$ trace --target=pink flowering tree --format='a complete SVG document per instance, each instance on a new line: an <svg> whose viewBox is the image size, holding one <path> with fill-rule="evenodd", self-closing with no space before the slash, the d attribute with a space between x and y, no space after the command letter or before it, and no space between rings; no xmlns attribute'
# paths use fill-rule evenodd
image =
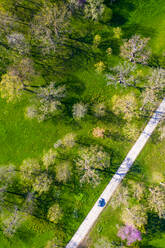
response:
<svg viewBox="0 0 165 248"><path fill-rule="evenodd" d="M133 227L128 225L124 225L126 226L121 227L118 232L117 236L121 238L122 240L126 240L127 242L128 247L130 245L134 242L136 241L140 241L142 240L141 233L140 231Z"/></svg>

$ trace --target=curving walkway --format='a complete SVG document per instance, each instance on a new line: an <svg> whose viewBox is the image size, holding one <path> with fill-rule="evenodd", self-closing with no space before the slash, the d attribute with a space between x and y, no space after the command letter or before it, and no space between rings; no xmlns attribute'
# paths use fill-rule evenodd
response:
<svg viewBox="0 0 165 248"><path fill-rule="evenodd" d="M106 204L105 205L104 207L99 207L98 205L100 198L104 198L106 203L110 200L110 199L114 192L116 190L120 183L126 175L130 168L150 137L154 130L157 126L159 122L162 118L165 113L165 98L164 98L160 105L154 113L144 130L141 134L132 148L129 152L119 168L106 187L98 199L95 204L86 217L70 241L67 245L66 248L76 248L80 245L87 235L99 216L106 206Z"/></svg>

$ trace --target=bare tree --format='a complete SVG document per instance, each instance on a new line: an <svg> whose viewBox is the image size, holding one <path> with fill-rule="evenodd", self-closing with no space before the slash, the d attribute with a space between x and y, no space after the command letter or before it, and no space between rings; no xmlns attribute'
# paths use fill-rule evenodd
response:
<svg viewBox="0 0 165 248"><path fill-rule="evenodd" d="M165 70L160 68L155 68L157 69L153 69L151 74L149 75L148 80L148 84L145 88L145 90L142 95L143 101L143 105L141 108L141 110L153 111L157 105L164 94L165 80Z"/></svg>
<svg viewBox="0 0 165 248"><path fill-rule="evenodd" d="M92 146L88 148L81 148L78 155L79 155L78 159L76 161L77 168L80 170L80 174L82 174L80 181L81 183L85 183L85 182L93 184L94 186L98 184L100 180L96 169L102 170L109 167L110 159L109 161L109 156L105 151L104 152L102 147L94 146Z"/></svg>
<svg viewBox="0 0 165 248"><path fill-rule="evenodd" d="M132 64L125 61L124 63L121 63L113 68L110 69L110 74L107 74L106 76L108 81L107 85L111 85L112 84L116 85L119 84L126 87L127 86L131 86L135 87L139 80L136 74L136 69L137 71L136 65L132 65Z"/></svg>
<svg viewBox="0 0 165 248"><path fill-rule="evenodd" d="M15 49L21 54L28 54L29 50L29 46L25 39L24 35L21 33L14 32L8 35L7 36L8 43L10 47Z"/></svg>
<svg viewBox="0 0 165 248"><path fill-rule="evenodd" d="M150 52L146 47L149 40L149 38L142 38L138 35L134 35L132 38L127 41L125 41L123 45L121 47L121 51L120 56L124 58L125 59L129 60L131 62L136 63L147 64L148 59L149 59Z"/></svg>
<svg viewBox="0 0 165 248"><path fill-rule="evenodd" d="M59 110L61 105L61 101L62 99L65 95L65 86L56 86L55 83L51 82L48 86L44 87L39 87L35 92L35 96L33 99L33 105L28 107L26 110L25 114L28 118L32 119L33 118L37 118L39 122L47 119L55 114L56 114L57 110Z"/></svg>
<svg viewBox="0 0 165 248"><path fill-rule="evenodd" d="M84 11L85 16L86 18L90 18L95 21L97 21L102 15L104 13L105 7L103 3L105 1L101 0L86 0Z"/></svg>
<svg viewBox="0 0 165 248"><path fill-rule="evenodd" d="M41 45L42 52L47 54L48 53L52 51L56 51L56 52L60 49L64 50L65 36L67 30L68 32L68 27L69 23L70 13L65 5L61 3L62 4L53 4L48 3L44 4L41 10L35 17L31 24L31 29L32 37L34 37Z"/></svg>
<svg viewBox="0 0 165 248"><path fill-rule="evenodd" d="M156 188L149 188L150 193L149 196L148 200L149 202L149 207L150 209L155 211L158 214L160 218L165 218L165 187L161 185L159 186L154 187Z"/></svg>
<svg viewBox="0 0 165 248"><path fill-rule="evenodd" d="M3 220L3 232L5 236L10 237L14 235L17 229L21 224L23 220L23 218L22 214L17 207L15 207L14 212L8 217Z"/></svg>

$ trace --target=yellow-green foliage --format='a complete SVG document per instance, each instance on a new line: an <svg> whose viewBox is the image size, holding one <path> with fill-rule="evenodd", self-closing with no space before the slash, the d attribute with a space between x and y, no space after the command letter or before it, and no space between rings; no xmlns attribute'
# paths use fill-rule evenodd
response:
<svg viewBox="0 0 165 248"><path fill-rule="evenodd" d="M57 155L57 151L56 150L51 148L52 149L50 149L46 152L44 154L42 158L43 163L46 169L48 169L49 166L54 164L55 162L56 157Z"/></svg>
<svg viewBox="0 0 165 248"><path fill-rule="evenodd" d="M37 160L35 159L28 159L23 161L21 167L20 165L20 170L21 174L20 174L22 182L27 184L31 184L33 181L35 177L39 172L40 174L40 169L41 169L39 164Z"/></svg>
<svg viewBox="0 0 165 248"><path fill-rule="evenodd" d="M110 47L108 48L107 48L106 52L108 56L111 56L112 52L112 48Z"/></svg>
<svg viewBox="0 0 165 248"><path fill-rule="evenodd" d="M17 99L22 95L24 86L19 77L15 75L5 74L2 77L2 79L0 85L0 89L1 97L6 99L9 103L10 102Z"/></svg>
<svg viewBox="0 0 165 248"><path fill-rule="evenodd" d="M94 65L95 67L96 72L100 73L104 71L105 70L105 66L104 62L101 61L99 62Z"/></svg>
<svg viewBox="0 0 165 248"><path fill-rule="evenodd" d="M145 210L146 210L144 206L139 204L140 205L136 205L131 208L124 208L123 212L122 213L122 219L124 223L124 224L136 227L137 228L143 229L143 227L147 222L147 215Z"/></svg>
<svg viewBox="0 0 165 248"><path fill-rule="evenodd" d="M124 124L123 131L123 132L127 139L130 140L134 141L138 138L139 132L139 130L135 123L130 123L128 122L125 126Z"/></svg>
<svg viewBox="0 0 165 248"><path fill-rule="evenodd" d="M93 41L93 47L96 48L97 48L101 41L101 36L99 35L95 35Z"/></svg>
<svg viewBox="0 0 165 248"><path fill-rule="evenodd" d="M120 38L122 35L122 31L120 27L115 27L117 28L113 28L114 38L119 39L120 39Z"/></svg>
<svg viewBox="0 0 165 248"><path fill-rule="evenodd" d="M35 178L35 182L34 180L33 187L34 191L38 192L39 196L40 195L44 192L47 192L49 189L52 182L52 179L48 177L49 176L45 173L42 173L42 174L36 177Z"/></svg>
<svg viewBox="0 0 165 248"><path fill-rule="evenodd" d="M56 203L50 207L48 211L47 218L52 222L56 224L57 222L58 224L58 222L62 217L62 213L60 209L59 204Z"/></svg>
<svg viewBox="0 0 165 248"><path fill-rule="evenodd" d="M128 120L128 121L132 119L133 115L134 117L137 109L137 102L135 96L132 94L128 94L126 95L121 96L119 95L114 95L112 98L112 104L113 104L112 108L115 114L118 115L122 114L124 119Z"/></svg>

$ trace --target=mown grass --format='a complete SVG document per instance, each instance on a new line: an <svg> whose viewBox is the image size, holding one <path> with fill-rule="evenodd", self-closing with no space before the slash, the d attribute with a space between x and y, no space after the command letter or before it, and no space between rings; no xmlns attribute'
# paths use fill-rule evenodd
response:
<svg viewBox="0 0 165 248"><path fill-rule="evenodd" d="M147 1L139 0L140 1L132 0L119 0L112 6L113 12L113 16L112 23L116 26L120 26L124 29L123 38L127 38L135 34L140 34L146 37L151 37L150 44L153 54L161 55L164 50L165 42L165 23L164 19L165 11L165 5L164 0L156 0L158 1L152 0Z"/></svg>
<svg viewBox="0 0 165 248"><path fill-rule="evenodd" d="M164 51L165 47L165 22L164 18L165 14L165 4L163 0L159 0L155 1L156 0L145 1L141 1L141 0L137 2L133 1L135 5L135 11L132 11L129 16L127 24L132 26L134 25L138 32L143 34L143 35L151 37L150 45L151 45L154 54L158 54L159 55Z"/></svg>
<svg viewBox="0 0 165 248"><path fill-rule="evenodd" d="M129 179L135 182L142 182L148 185L154 185L164 181L165 174L164 167L164 158L165 153L164 149L165 145L165 138L160 142L158 130L156 130L151 137L149 141L135 162L131 170L127 175L125 180ZM87 247L93 248L95 243L101 238L104 238L109 241L115 241L119 239L116 237L118 228L116 228L122 224L121 218L120 220L120 215L122 211L125 207L118 208L115 210L111 208L111 203L106 209L101 215L93 229L89 235L86 246ZM149 247L149 245L153 245L154 247L163 248L165 240L165 234L164 223L161 219L161 228L160 226L158 218L154 220L152 220L152 227L148 226L149 231L149 238L147 232L143 237L144 239L141 247ZM153 231L153 235L151 234Z"/></svg>
<svg viewBox="0 0 165 248"><path fill-rule="evenodd" d="M55 186L54 191L55 196L60 192L57 200L64 214L63 218L59 226L64 230L64 236L62 240L63 247L68 242L101 193L116 170L131 146L132 142L126 139L119 128L121 128L125 125L125 121L121 118L114 115L111 111L111 97L115 94L125 94L125 89L118 89L114 87L107 87L103 74L97 74L92 66L87 70L80 70L72 74L70 80L67 85L68 91L68 96L66 96L66 108L63 114L46 121L39 123L35 120L29 120L24 117L25 108L29 105L29 96L24 96L18 103L7 103L0 98L0 106L2 111L0 111L0 133L1 137L0 144L1 153L0 158L0 165L4 165L13 164L19 167L23 160L29 158L41 158L44 150L51 148L55 142L66 134L70 132L76 133L78 142L76 150L83 145L98 144L103 146L110 156L110 169L101 174L102 179L101 184L94 188L89 185L79 186L79 182L73 186L68 184L59 187ZM32 231L26 223L22 224L16 235L10 240L4 237L0 240L0 247L14 248L15 247L24 247L29 248L34 247L44 247L47 241L56 236L56 225L53 230L47 231L51 224L45 223L45 230L40 233L41 226L37 224L39 228ZM87 103L89 110L87 115L84 120L80 121L73 120L71 110L72 103L82 101ZM94 117L90 109L94 103L105 102L107 106L108 110L106 117L102 119ZM110 132L110 136L108 136L103 139L94 138L92 134L93 127L103 127ZM47 208L47 199L45 199L45 208ZM30 224L33 225L32 219ZM130 90L126 90L128 93Z"/></svg>
<svg viewBox="0 0 165 248"><path fill-rule="evenodd" d="M77 134L79 145L83 145L98 144L104 146L105 150L109 152L111 165L110 170L102 173L102 183L94 189L88 185L83 186L82 188L77 185L73 187L68 185L63 185L60 190L60 195L58 199L60 206L64 212L64 216L60 228L64 228L63 246L67 243L87 214L133 144L133 140L128 140L123 134L122 129L126 123L122 118L114 115L111 110L112 105L111 99L114 94L121 95L134 91L138 101L140 93L135 90L109 86L107 87L104 73L97 74L94 69L94 63L99 62L102 58L100 54L95 61L88 63L83 57L83 62L78 54L79 58L73 61L77 66L77 71L70 71L65 83L68 91L65 101L66 108L63 114L57 116L50 120L39 123L35 120L29 120L24 118L24 112L25 108L29 103L29 97L23 97L20 102L13 104L7 104L4 100L0 99L0 148L1 152L0 157L0 165L6 165L11 163L19 166L24 159L31 158L40 158L44 150L51 148L55 142L66 134L70 132ZM163 50L163 46L165 38L163 28L164 23L163 14L165 9L165 5L162 0L154 1L133 1L125 0L114 3L114 17L112 24L123 26L123 36L127 37L133 34L138 33L152 37L150 44L154 52L160 54ZM27 228L26 222L12 240L2 237L1 236L0 247L15 248L15 247L36 248L44 247L47 241L56 236L56 227L52 230L48 230L51 224L47 223L43 232L33 231ZM121 222L118 218L120 210L113 212L108 207L96 226L92 233L93 238L91 239L96 240L103 235L107 236L109 240L113 240L116 234L116 224ZM150 163L154 161L158 168L162 170L161 164L163 160L163 154L160 159L160 163L155 158L157 144L150 142L139 159L140 166L144 167L146 176L154 171L154 165L150 167ZM83 121L75 121L72 117L72 105L80 101L87 103L89 109L88 114ZM99 119L93 116L91 109L93 104L104 101L108 109L108 113L103 119ZM101 49L105 50L107 47L112 46L114 54L108 62L110 66L116 64L119 59L116 55L119 53L119 45L117 41L110 41L110 43L102 45ZM112 33L112 27L99 24L94 27L92 35L101 34L104 38ZM92 129L97 126L106 128L110 133L109 137L102 139L97 139L92 136ZM145 120L135 120L132 121L141 129L144 124ZM163 144L157 148L163 153ZM151 158L149 155L151 150L154 151ZM160 12L160 4L163 5ZM115 18L118 10L118 18ZM77 214L73 211L77 209ZM130 177L135 173L133 171Z"/></svg>
<svg viewBox="0 0 165 248"><path fill-rule="evenodd" d="M118 0L112 7L113 11L113 17L112 22L114 26L120 26L124 29L123 36L124 38L128 38L135 34L140 34L151 38L149 43L153 54L160 55L164 52L165 46L165 22L164 18L165 14L165 2L162 0L136 1L132 1L126 0L122 1ZM133 180L145 182L147 184L159 184L164 177L164 160L165 154L164 150L165 144L165 139L160 142L158 128L151 137L148 143L145 147L133 166L127 177ZM110 241L116 240L117 229L115 225L120 225L121 222L120 217L120 213L121 209L116 210L112 210L110 205L104 212L99 219L89 236L87 247L93 248L95 243L101 238L105 238ZM147 233L145 238L144 247L149 247L151 246L159 248L163 248L165 243L165 235L164 237L165 230L162 229L155 238L154 236L147 239ZM155 222L155 228L159 224Z"/></svg>

